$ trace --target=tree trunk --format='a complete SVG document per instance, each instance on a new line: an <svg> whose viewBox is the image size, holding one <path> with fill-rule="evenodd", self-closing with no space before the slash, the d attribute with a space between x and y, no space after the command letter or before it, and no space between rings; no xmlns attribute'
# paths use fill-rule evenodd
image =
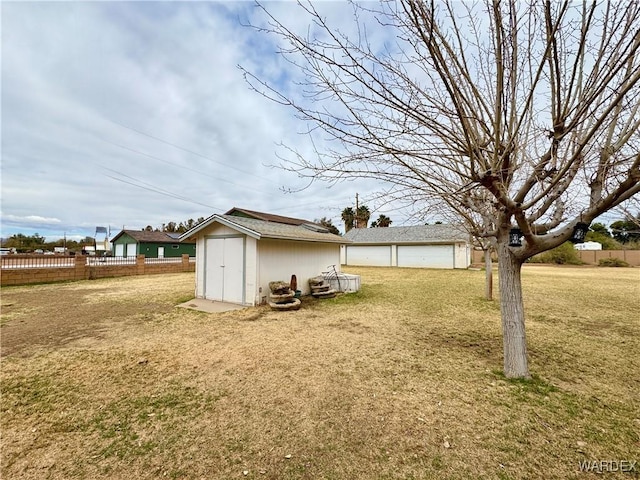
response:
<svg viewBox="0 0 640 480"><path fill-rule="evenodd" d="M485 297L488 301L493 299L493 280L491 250L490 248L485 250L484 249L485 267Z"/></svg>
<svg viewBox="0 0 640 480"><path fill-rule="evenodd" d="M528 367L524 312L522 292L521 275L522 262L514 257L506 243L499 242L497 247L502 325L503 335L504 365L504 373L507 378L530 378Z"/></svg>

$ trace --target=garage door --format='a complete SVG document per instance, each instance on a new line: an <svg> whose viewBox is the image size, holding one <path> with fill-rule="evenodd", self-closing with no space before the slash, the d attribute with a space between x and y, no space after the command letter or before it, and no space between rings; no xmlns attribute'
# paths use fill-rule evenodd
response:
<svg viewBox="0 0 640 480"><path fill-rule="evenodd" d="M215 238L206 240L205 251L206 272L205 277L205 298L212 300L243 304L244 264L244 242L243 238L230 237L232 238Z"/></svg>
<svg viewBox="0 0 640 480"><path fill-rule="evenodd" d="M365 266L391 266L391 246L357 246L347 245L346 250L346 265Z"/></svg>
<svg viewBox="0 0 640 480"><path fill-rule="evenodd" d="M129 257L135 257L136 255L136 243L131 243L126 245L126 256Z"/></svg>
<svg viewBox="0 0 640 480"><path fill-rule="evenodd" d="M397 255L398 267L404 267L444 268L454 268L454 256L453 245L406 245L404 246L398 246Z"/></svg>

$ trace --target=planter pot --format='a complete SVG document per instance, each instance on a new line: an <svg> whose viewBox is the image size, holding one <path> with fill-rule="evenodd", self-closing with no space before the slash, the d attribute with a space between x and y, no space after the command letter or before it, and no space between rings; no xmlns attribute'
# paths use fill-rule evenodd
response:
<svg viewBox="0 0 640 480"><path fill-rule="evenodd" d="M326 284L310 286L313 293L324 292L330 290L331 287L330 284L326 283Z"/></svg>
<svg viewBox="0 0 640 480"><path fill-rule="evenodd" d="M294 294L295 293L291 292L290 293L282 294L271 294L270 297L270 301L274 303L282 303L294 298Z"/></svg>
<svg viewBox="0 0 640 480"><path fill-rule="evenodd" d="M269 302L269 306L274 310L285 311L294 310L298 310L301 305L301 301L297 298L292 298L283 303L279 303Z"/></svg>
<svg viewBox="0 0 640 480"><path fill-rule="evenodd" d="M332 298L336 296L337 291L333 289L330 290L321 292L313 292L312 295L313 297L321 299L324 298Z"/></svg>

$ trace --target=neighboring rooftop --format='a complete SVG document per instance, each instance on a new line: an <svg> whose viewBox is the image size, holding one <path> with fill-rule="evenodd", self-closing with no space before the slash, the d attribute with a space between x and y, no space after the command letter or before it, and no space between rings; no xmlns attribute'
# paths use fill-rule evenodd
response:
<svg viewBox="0 0 640 480"><path fill-rule="evenodd" d="M121 230L111 241L112 243L124 234L126 234L139 242L148 243L178 243L180 234L172 232L151 231L139 230Z"/></svg>
<svg viewBox="0 0 640 480"><path fill-rule="evenodd" d="M250 210L234 207L223 215L229 215L241 217L252 218L265 221L291 225L314 224L314 223L307 220L297 218L278 215Z"/></svg>
<svg viewBox="0 0 640 480"><path fill-rule="evenodd" d="M372 244L387 243L391 244L414 243L434 243L469 242L469 235L460 225L441 225L428 225L372 228L356 228L352 229L344 235L344 238L350 240L356 244L368 243Z"/></svg>

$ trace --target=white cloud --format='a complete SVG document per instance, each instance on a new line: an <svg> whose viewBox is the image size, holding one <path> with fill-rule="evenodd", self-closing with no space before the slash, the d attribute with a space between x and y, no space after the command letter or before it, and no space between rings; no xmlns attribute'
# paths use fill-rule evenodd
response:
<svg viewBox="0 0 640 480"><path fill-rule="evenodd" d="M61 223L61 220L57 218L50 218L33 215L22 217L14 215L8 215L0 214L3 222L8 224L19 225L42 225L46 226L57 225Z"/></svg>
<svg viewBox="0 0 640 480"><path fill-rule="evenodd" d="M3 2L2 11L2 235L47 227L49 235L93 235L96 225L136 228L210 215L235 206L312 219L329 216L340 226L340 210L351 203L359 186L351 183L327 190L325 185L315 185L297 195L283 194L281 187L297 189L306 183L289 172L267 167L279 163L275 152L285 153L276 146L282 142L308 154L313 150L307 139L297 133L305 128L290 111L249 90L238 64L298 87L291 81L301 74L275 54L275 41L239 24L239 18L257 20L259 12L249 3L164 2ZM272 3L278 14L304 28L305 19L296 15L290 3ZM348 18L340 13L346 4L328 3L321 6L348 29Z"/></svg>

